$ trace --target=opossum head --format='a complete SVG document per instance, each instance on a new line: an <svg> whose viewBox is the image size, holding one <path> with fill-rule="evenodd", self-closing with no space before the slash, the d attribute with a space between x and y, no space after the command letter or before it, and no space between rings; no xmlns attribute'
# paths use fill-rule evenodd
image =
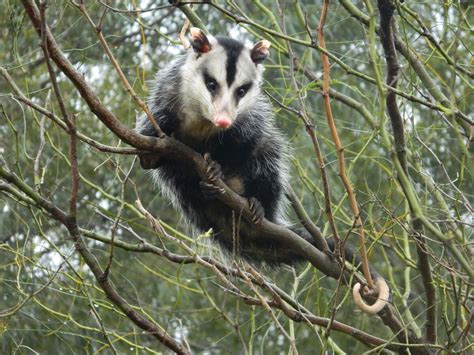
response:
<svg viewBox="0 0 474 355"><path fill-rule="evenodd" d="M252 48L248 48L238 41L230 38L226 38L207 36L198 28L191 28L191 42L192 48L182 68L182 82L181 89L183 120L192 127L199 125L205 125L212 131L229 128L244 114L257 104L257 99L260 94L260 86L263 70L262 62L268 57L270 42L264 40L257 43Z"/></svg>

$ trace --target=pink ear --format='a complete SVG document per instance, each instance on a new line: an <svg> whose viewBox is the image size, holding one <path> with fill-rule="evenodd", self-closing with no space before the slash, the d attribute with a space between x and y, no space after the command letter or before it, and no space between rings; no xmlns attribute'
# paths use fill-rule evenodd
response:
<svg viewBox="0 0 474 355"><path fill-rule="evenodd" d="M251 51L251 57L252 61L256 64L258 64L262 62L268 57L269 53L269 49L271 44L268 40L262 40L256 43Z"/></svg>
<svg viewBox="0 0 474 355"><path fill-rule="evenodd" d="M191 27L193 28L190 28L191 40L191 45L193 48L195 52L203 54L208 52L211 50L211 46L209 40L201 29L195 27Z"/></svg>

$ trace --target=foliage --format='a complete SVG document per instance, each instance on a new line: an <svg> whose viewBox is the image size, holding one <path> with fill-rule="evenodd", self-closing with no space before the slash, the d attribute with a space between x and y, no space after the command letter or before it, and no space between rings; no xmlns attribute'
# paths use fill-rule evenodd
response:
<svg viewBox="0 0 474 355"><path fill-rule="evenodd" d="M399 334L380 317L365 315L354 308L350 289L307 264L291 267L251 266L218 251L208 235L196 236L140 167L135 154L123 154L127 145L98 120L74 85L54 63L52 67L65 108L66 118L60 107L39 36L20 1L0 0L0 66L5 69L0 80L0 304L0 353L58 352L155 353L170 350L132 321L109 296L91 268L72 232L33 196L41 198L68 214L74 183L67 120L74 116L77 132L97 143L118 148L116 152L103 151L80 139L77 143L77 162L80 178L77 199L77 220L81 240L104 270L110 262L109 278L114 289L137 312L183 346L202 353L313 353L322 351L360 353L372 348L399 350L400 334L410 333L426 347L410 347L413 353L426 351L469 352L472 317L472 271L464 266L472 263L472 152L473 112L471 7L464 2L394 2L399 70L396 100L402 119L405 142L393 138L393 119L385 101L390 91L384 83L387 69L376 2L341 0L330 4L324 32L331 67L330 91L332 114L344 149L346 169L360 208L369 260L391 286L391 310L402 326ZM313 127L324 159L336 229L349 245L358 246L353 214L346 189L339 178L338 155L323 105L323 74L317 30L322 6L311 1L211 1L193 6L145 1L85 1L85 9L95 24L101 23L101 31L131 86L144 101L151 89L154 73L182 51L178 36L186 15L205 24L210 33L230 35L251 43L263 38L272 42L271 59L266 65L264 89L273 101L277 125L285 133L292 151L292 186L311 218L327 237L333 233L327 217L321 172L308 131ZM142 111L122 83L90 23L73 1L49 0L44 18L63 53L90 85L103 104L130 129ZM350 332L334 326L333 319L383 340L381 345L369 341L370 347ZM310 124L305 126L300 113L306 112ZM331 323L322 327L317 317Z"/></svg>

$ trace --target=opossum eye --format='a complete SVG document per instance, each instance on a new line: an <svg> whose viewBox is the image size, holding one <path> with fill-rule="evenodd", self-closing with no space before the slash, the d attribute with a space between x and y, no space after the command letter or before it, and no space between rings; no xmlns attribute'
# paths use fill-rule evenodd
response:
<svg viewBox="0 0 474 355"><path fill-rule="evenodd" d="M216 80L212 79L210 79L206 81L206 86L208 90L212 93L214 93L215 92L217 88L217 84Z"/></svg>
<svg viewBox="0 0 474 355"><path fill-rule="evenodd" d="M203 73L203 78L207 88L211 94L215 94L217 90L218 86L218 84L216 80L205 71Z"/></svg>
<svg viewBox="0 0 474 355"><path fill-rule="evenodd" d="M236 94L239 99L245 96L245 95L251 87L252 83L248 83L241 86L236 90Z"/></svg>

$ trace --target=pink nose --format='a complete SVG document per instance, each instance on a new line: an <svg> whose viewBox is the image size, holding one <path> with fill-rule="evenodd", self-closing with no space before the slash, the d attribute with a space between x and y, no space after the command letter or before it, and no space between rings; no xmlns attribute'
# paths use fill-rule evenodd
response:
<svg viewBox="0 0 474 355"><path fill-rule="evenodd" d="M230 117L228 113L220 113L217 115L216 116L214 121L216 126L222 128L227 128L231 125L231 121Z"/></svg>

